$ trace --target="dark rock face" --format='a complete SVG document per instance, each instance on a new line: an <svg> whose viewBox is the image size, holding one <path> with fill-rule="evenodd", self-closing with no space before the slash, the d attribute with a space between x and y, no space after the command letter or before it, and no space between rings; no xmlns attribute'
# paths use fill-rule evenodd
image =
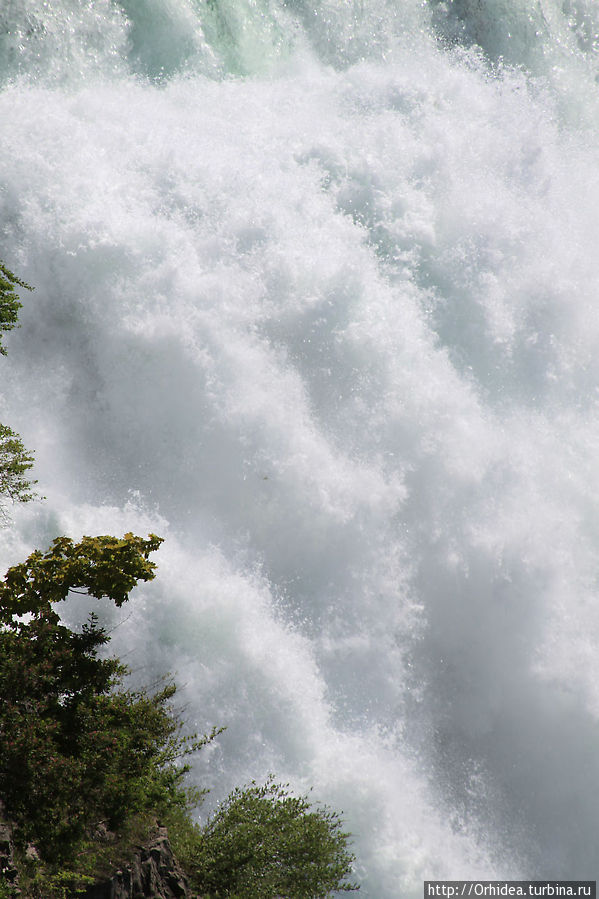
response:
<svg viewBox="0 0 599 899"><path fill-rule="evenodd" d="M155 838L147 845L138 849L130 863L120 869L108 880L94 884L82 894L85 899L202 899L195 894L192 894L186 878L173 854L165 828L160 828Z"/></svg>

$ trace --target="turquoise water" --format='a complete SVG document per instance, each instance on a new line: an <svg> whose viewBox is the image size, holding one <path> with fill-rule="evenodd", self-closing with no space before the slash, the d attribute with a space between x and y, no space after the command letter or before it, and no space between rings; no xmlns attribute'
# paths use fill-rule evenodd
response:
<svg viewBox="0 0 599 899"><path fill-rule="evenodd" d="M114 643L141 684L173 671L191 727L228 729L194 767L193 778L213 790L201 816L234 785L274 773L340 809L354 835L363 897L421 896L423 878L595 878L598 834L599 577L599 198L598 7L594 2L309 0L8 1L0 11L0 256L37 290L25 299L21 328L6 340L0 414L35 451L43 503L15 511L15 527L3 533L0 560L5 567L58 534L156 532L164 536L158 577L124 610L103 609ZM87 611L74 602L65 613L78 621Z"/></svg>

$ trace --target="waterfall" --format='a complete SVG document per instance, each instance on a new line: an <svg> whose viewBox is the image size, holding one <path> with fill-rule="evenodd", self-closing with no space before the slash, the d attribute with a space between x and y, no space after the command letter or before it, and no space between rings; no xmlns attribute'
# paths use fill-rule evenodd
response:
<svg viewBox="0 0 599 899"><path fill-rule="evenodd" d="M153 531L164 537L156 581L137 590L128 607L99 609L135 682L146 685L171 671L190 728L227 727L217 744L199 755L190 776L211 791L200 818L234 787L270 773L340 810L353 837L362 897L420 897L424 878L596 878L599 825L599 197L599 6L589 0L6 0L0 14L0 259L36 289L23 297L22 328L6 337L0 415L36 454L35 476L45 500L17 509L0 542L2 570L58 536ZM76 598L63 613L74 624L99 605Z"/></svg>

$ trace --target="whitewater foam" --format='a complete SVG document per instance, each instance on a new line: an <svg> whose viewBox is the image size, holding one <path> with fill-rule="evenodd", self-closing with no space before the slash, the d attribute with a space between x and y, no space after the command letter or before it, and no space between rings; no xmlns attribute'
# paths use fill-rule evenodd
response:
<svg viewBox="0 0 599 899"><path fill-rule="evenodd" d="M599 161L596 147L595 12L592 4L448 4L334 3L195 4L189 0L147 4L26 1L9 7L2 20L0 118L0 212L3 259L37 290L25 299L21 330L8 336L0 414L35 450L43 505L18 510L0 552L5 567L60 533L158 532L164 536L157 580L140 591L124 615L103 607L115 645L142 684L172 670L192 729L229 728L193 770L197 782L213 789L204 813L234 785L272 772L343 810L355 842L364 896L419 895L423 878L594 877L598 824L597 683L597 461ZM81 621L87 608L70 602L64 614Z"/></svg>

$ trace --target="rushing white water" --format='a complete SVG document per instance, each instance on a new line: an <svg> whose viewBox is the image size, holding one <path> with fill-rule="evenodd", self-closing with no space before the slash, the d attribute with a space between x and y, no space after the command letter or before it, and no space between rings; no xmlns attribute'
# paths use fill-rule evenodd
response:
<svg viewBox="0 0 599 899"><path fill-rule="evenodd" d="M61 533L160 532L159 575L120 615L106 607L115 647L143 684L170 670L180 684L186 719L201 732L215 724L229 728L193 769L215 803L234 785L274 773L340 809L353 833L364 897L420 896L423 878L526 877L596 878L599 828L599 147L599 8L594 0L63 0L5 0L0 13L0 257L37 289L25 297L21 329L7 339L0 414L37 453L36 475L46 501L17 511L0 551L4 567ZM73 621L86 612L76 603L66 611Z"/></svg>

